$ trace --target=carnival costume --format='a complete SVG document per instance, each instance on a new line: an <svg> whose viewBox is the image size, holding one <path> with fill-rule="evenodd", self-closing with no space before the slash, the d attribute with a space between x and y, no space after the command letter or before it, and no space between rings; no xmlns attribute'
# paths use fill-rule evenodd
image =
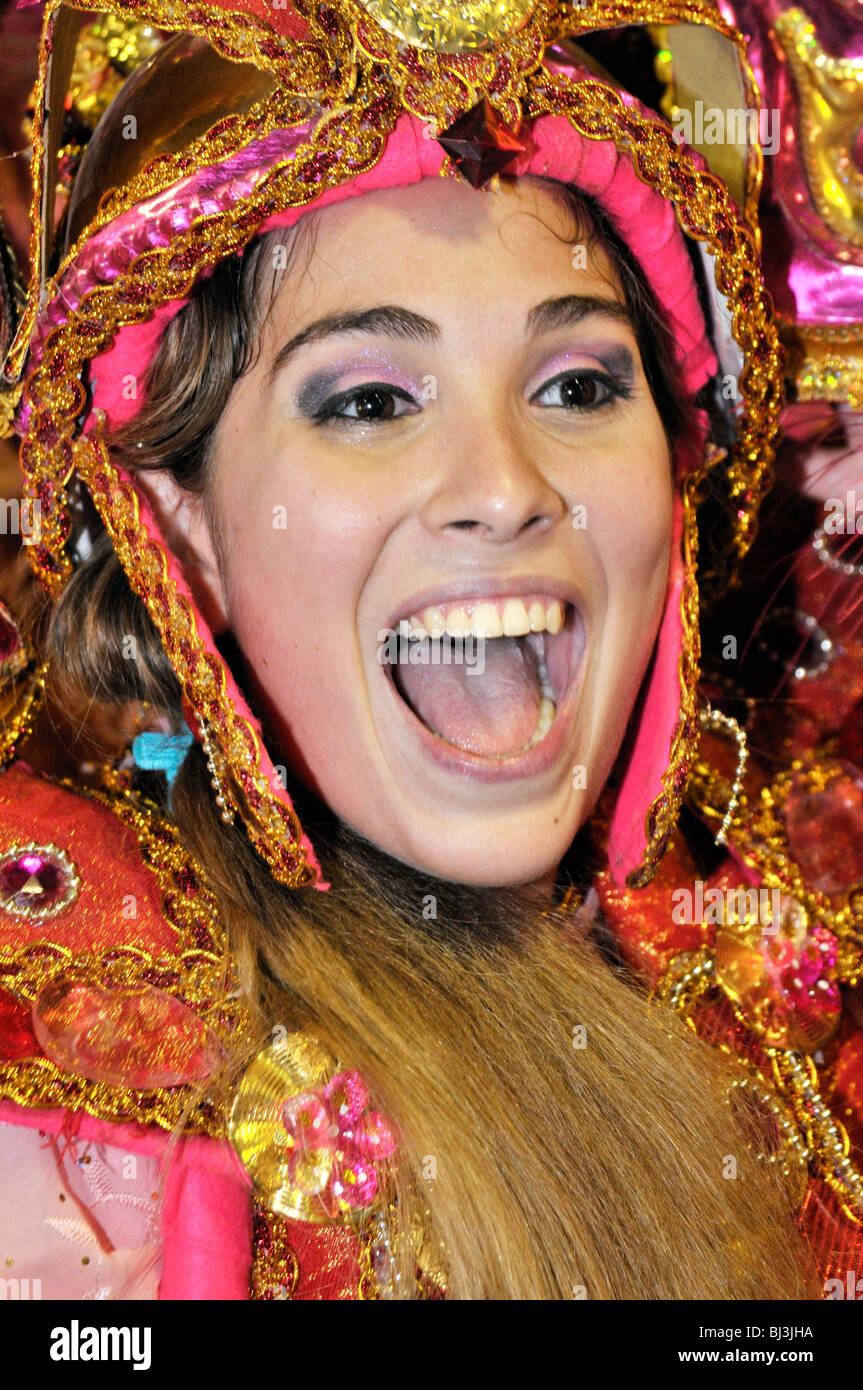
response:
<svg viewBox="0 0 863 1390"><path fill-rule="evenodd" d="M34 116L32 281L6 358L5 397L9 429L20 435L25 498L39 505L40 528L28 556L48 594L58 595L83 551L76 497L85 486L182 687L187 726L204 747L223 819L239 820L275 879L295 891L326 891L320 868L250 710L135 479L117 467L104 440L140 408L126 381L142 376L166 326L213 267L258 236L346 198L445 176L483 187L498 174L539 175L571 184L595 198L635 257L672 330L688 396L734 379L733 439L713 441L706 409L677 453L672 558L661 630L620 776L602 808L607 866L596 886L622 951L664 999L740 1061L739 1083L770 1112L777 1140L768 1160L799 1176L802 1222L827 1281L863 1265L863 1176L851 1143L863 1127L863 1045L842 999L859 984L863 889L859 882L818 884L792 859L785 822L791 774L760 786L745 777L745 734L733 720L699 703L699 581L715 595L730 583L754 539L757 511L769 484L782 402L783 357L759 266L757 212L763 157L753 141L720 179L669 123L603 74L578 41L631 24L659 25L673 55L676 35L714 55L739 106L758 110L759 99L740 34L711 7L690 3L397 5L385 0L300 0L293 8L131 0L82 37L75 8L51 3L46 11ZM9 616L5 628L6 771L0 781L0 1120L23 1157L20 1202L45 1187L49 1152L77 1203L111 1209L94 1286L172 1298L264 1296L351 1297L375 1292L373 1250L356 1242L349 1218L377 1198L376 1161L395 1141L355 1072L334 1070L308 1039L283 1039L258 1058L227 1110L206 1096L206 1078L248 1029L208 884L164 813L129 788L87 792L34 775L18 757L47 676ZM675 826L690 782L701 815L731 852L706 886L781 889L773 932L709 914L681 926L672 915L672 891L700 874ZM87 42L117 77L135 47L141 61L80 152L64 133L61 111L83 118L88 84L79 80ZM291 1098L316 1106L326 1133L315 1202L300 1199L291 1180ZM697 574L698 513L709 485L729 501L733 524L712 538L711 573ZM134 1202L112 1204L119 1164L136 1156ZM70 190L61 246L54 246L57 175ZM833 775L823 757L805 771L807 792ZM177 1129L160 1208L152 1200L161 1165ZM64 1293L86 1285L79 1261L64 1274ZM146 139L123 139L123 122L136 120ZM45 1248L63 1236L52 1217Z"/></svg>

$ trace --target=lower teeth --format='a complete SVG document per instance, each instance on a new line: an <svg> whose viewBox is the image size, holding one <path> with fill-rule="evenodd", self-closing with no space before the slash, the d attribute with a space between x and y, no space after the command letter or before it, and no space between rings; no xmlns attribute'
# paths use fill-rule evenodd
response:
<svg viewBox="0 0 863 1390"><path fill-rule="evenodd" d="M556 705L546 666L544 659L540 658L538 672L542 694L542 698L539 710L537 724L531 739L525 748L529 749L537 745L548 733L554 720L556 712Z"/></svg>
<svg viewBox="0 0 863 1390"><path fill-rule="evenodd" d="M541 741L550 730L556 714L556 706L553 700L543 694L536 728L530 741L526 746L529 750Z"/></svg>

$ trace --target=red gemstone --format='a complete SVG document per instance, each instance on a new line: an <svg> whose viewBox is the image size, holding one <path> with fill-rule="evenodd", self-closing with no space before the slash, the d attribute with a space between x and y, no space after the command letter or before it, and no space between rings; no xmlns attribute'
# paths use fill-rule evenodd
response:
<svg viewBox="0 0 863 1390"><path fill-rule="evenodd" d="M35 557L40 568L45 572L50 574L55 573L59 570L59 563L50 551L45 545L40 544L35 549Z"/></svg>
<svg viewBox="0 0 863 1390"><path fill-rule="evenodd" d="M319 181L322 177L337 161L340 156L338 150L321 151L310 158L302 172L301 177L304 183Z"/></svg>
<svg viewBox="0 0 863 1390"><path fill-rule="evenodd" d="M133 284L131 283L118 292L117 297L121 303L134 305L146 301L149 295L150 291L148 286L144 284Z"/></svg>
<svg viewBox="0 0 863 1390"><path fill-rule="evenodd" d="M501 121L488 99L485 98L438 136L438 140L460 172L474 188L480 188L492 177L503 170L518 155L527 152L528 144Z"/></svg>
<svg viewBox="0 0 863 1390"><path fill-rule="evenodd" d="M373 100L367 108L364 114L364 124L374 128L379 127L385 116L390 112L391 100L389 96L382 94Z"/></svg>
<svg viewBox="0 0 863 1390"><path fill-rule="evenodd" d="M423 60L418 52L415 48L409 46L404 49L400 55L401 65L414 76L418 77L422 77L425 71Z"/></svg>
<svg viewBox="0 0 863 1390"><path fill-rule="evenodd" d="M49 478L40 482L37 488L37 497L41 508L45 510L50 510L54 502L55 490L54 480Z"/></svg>

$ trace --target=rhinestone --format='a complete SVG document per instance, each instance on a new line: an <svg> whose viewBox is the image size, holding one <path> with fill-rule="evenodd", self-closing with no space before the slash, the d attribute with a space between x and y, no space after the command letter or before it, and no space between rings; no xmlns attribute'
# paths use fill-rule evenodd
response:
<svg viewBox="0 0 863 1390"><path fill-rule="evenodd" d="M55 916L67 908L78 895L80 881L73 862L57 846L29 844L11 847L0 859L0 908L15 916L39 920Z"/></svg>

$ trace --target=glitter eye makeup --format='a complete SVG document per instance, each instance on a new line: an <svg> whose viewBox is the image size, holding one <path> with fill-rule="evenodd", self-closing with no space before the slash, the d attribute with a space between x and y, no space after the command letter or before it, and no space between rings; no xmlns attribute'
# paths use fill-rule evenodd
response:
<svg viewBox="0 0 863 1390"><path fill-rule="evenodd" d="M558 409L581 415L598 412L620 400L631 400L634 393L636 366L633 354L627 346L617 343L585 344L578 349L558 354L542 368L543 383L528 393L529 404L546 409Z"/></svg>
<svg viewBox="0 0 863 1390"><path fill-rule="evenodd" d="M388 394L405 402L418 402L422 394L422 382L396 365L386 353L372 349L356 352L335 361L330 361L306 375L294 393L289 408L290 414L310 420L325 419L342 403L362 392L376 392L383 395Z"/></svg>

